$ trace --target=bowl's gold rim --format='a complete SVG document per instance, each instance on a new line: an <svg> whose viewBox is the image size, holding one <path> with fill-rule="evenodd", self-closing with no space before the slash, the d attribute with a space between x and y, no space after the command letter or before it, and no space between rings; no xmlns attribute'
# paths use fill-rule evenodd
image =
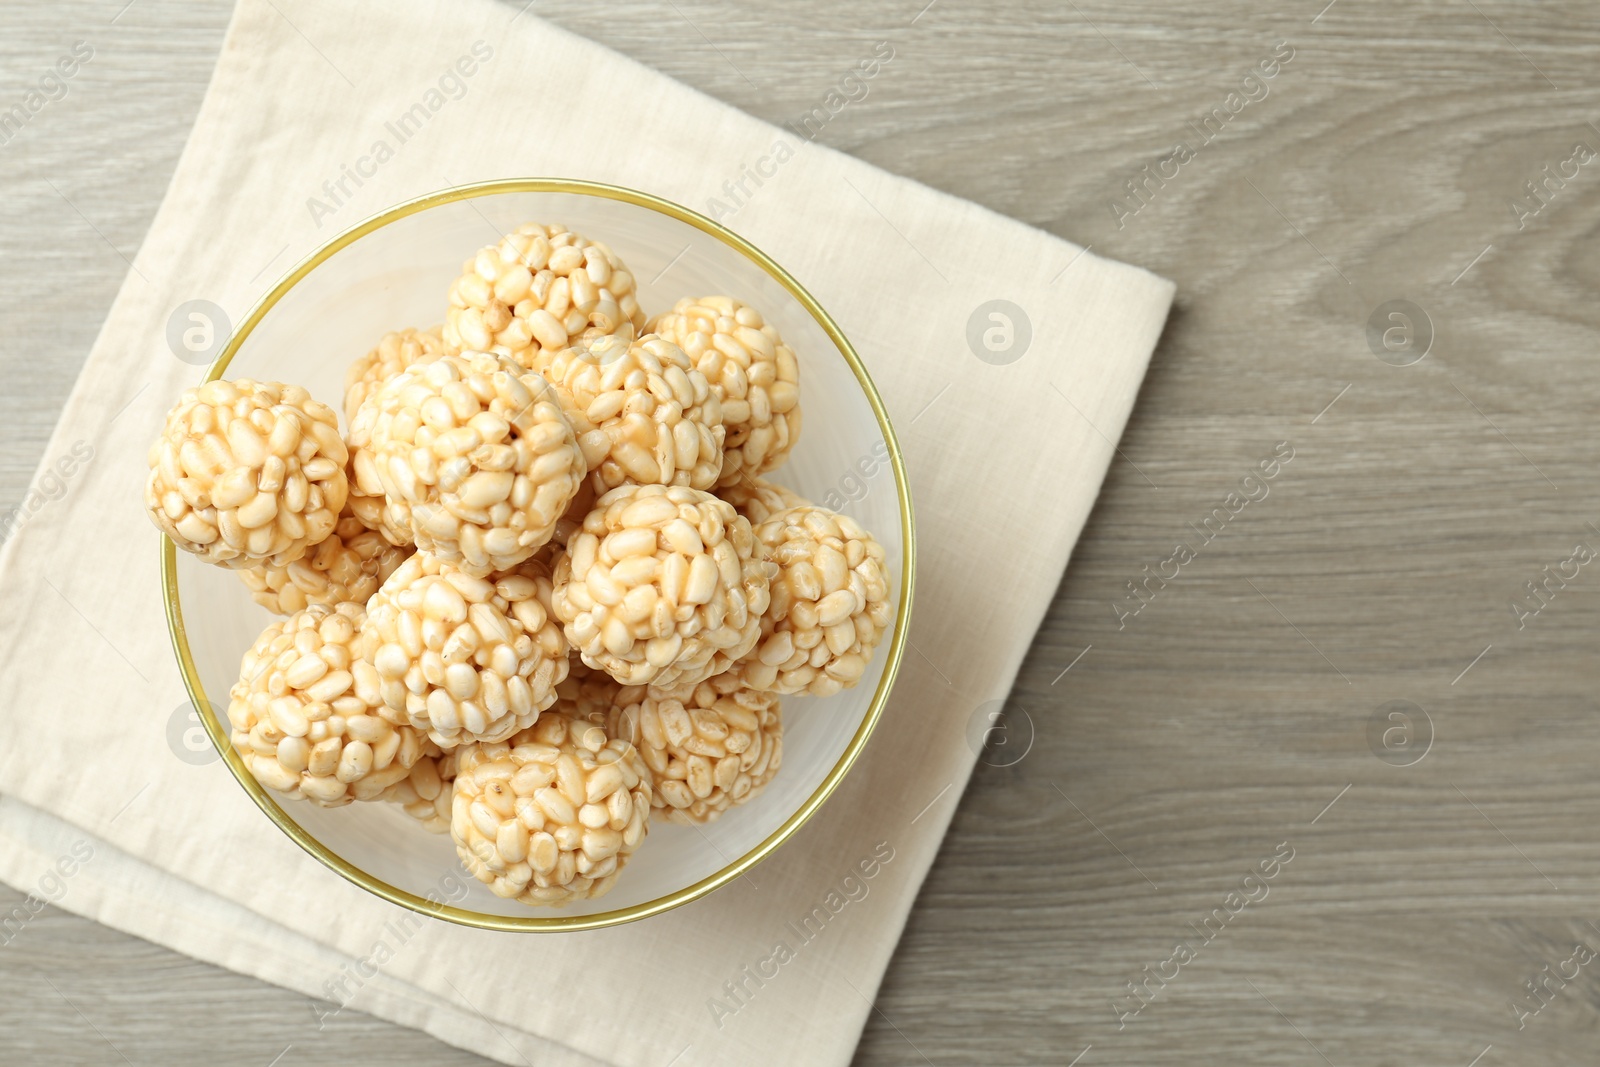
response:
<svg viewBox="0 0 1600 1067"><path fill-rule="evenodd" d="M741 253L787 289L823 328L860 383L885 438L896 485L904 553L895 631L886 650L887 664L866 715L842 756L816 790L778 829L744 855L707 878L665 896L629 907L582 916L499 916L462 909L393 887L335 854L293 820L251 774L230 743L226 727L206 696L189 649L179 598L175 544L163 537L161 565L164 604L171 639L187 690L210 739L243 789L279 829L325 866L387 901L420 913L467 926L502 931L579 931L618 925L656 915L706 895L752 868L795 834L833 792L862 752L884 709L907 644L915 571L914 523L904 460L884 403L857 353L834 320L793 276L750 242L705 216L660 197L624 187L576 179L499 179L454 187L410 200L370 217L330 240L286 275L250 311L211 366L205 381L219 379L245 340L275 304L313 270L342 249L383 226L432 207L483 196L527 192L572 193L622 201L654 210L697 228Z"/></svg>

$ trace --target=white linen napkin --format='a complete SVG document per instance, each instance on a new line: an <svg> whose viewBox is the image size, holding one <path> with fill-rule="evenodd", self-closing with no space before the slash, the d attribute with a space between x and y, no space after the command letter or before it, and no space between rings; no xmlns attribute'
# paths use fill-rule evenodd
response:
<svg viewBox="0 0 1600 1067"><path fill-rule="evenodd" d="M976 758L967 728L984 703L1005 698L1096 495L1172 300L1171 283L804 140L806 128L778 130L596 45L488 0L391 5L369 0L284 4L240 0L207 96L166 198L63 412L39 477L0 559L0 878L40 898L201 959L412 1027L508 1064L847 1064L894 945ZM449 184L513 176L574 176L644 189L716 216L763 248L808 286L854 341L887 402L908 459L921 553L910 649L884 720L856 768L809 825L759 868L704 900L643 922L581 935L502 935L409 916L325 870L263 818L218 761L197 765L182 743L184 696L162 620L155 531L141 513L145 450L167 408L204 370L174 357L165 338L173 309L194 298L216 302L237 322L275 279L337 232L394 203ZM893 491L883 468L840 483L841 494ZM819 932L799 921L819 906L829 915ZM0 941L27 922L0 914Z"/></svg>

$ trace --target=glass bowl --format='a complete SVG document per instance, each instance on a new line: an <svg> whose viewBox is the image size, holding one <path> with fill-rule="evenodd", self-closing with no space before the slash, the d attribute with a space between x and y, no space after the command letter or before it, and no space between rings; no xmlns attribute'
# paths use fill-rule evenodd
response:
<svg viewBox="0 0 1600 1067"><path fill-rule="evenodd" d="M228 376L297 383L340 412L345 369L386 331L443 321L449 285L470 255L524 221L557 222L611 247L633 270L646 314L658 314L680 297L727 293L757 306L801 357L804 429L789 461L768 477L857 519L883 543L896 595L892 627L859 685L830 698L784 697L784 768L760 796L703 827L680 826L658 818L608 895L562 908L535 908L497 897L460 867L449 835L427 834L393 803L358 803L330 810L270 793L256 782L228 741L226 701L243 653L274 616L254 604L238 576L199 561L163 538L163 593L176 656L201 721L235 778L269 819L314 857L352 882L395 904L456 923L507 931L587 930L642 919L707 895L777 850L822 805L858 758L885 705L905 646L914 571L913 526L906 475L885 407L855 352L834 321L792 276L749 242L701 215L646 193L572 179L502 180L454 188L397 205L336 237L293 270L249 313L210 368L207 380Z"/></svg>

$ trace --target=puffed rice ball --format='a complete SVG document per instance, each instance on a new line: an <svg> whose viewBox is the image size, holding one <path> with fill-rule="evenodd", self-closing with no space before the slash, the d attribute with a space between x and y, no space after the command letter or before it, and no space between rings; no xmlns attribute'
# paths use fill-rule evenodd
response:
<svg viewBox="0 0 1600 1067"><path fill-rule="evenodd" d="M614 334L629 340L643 332L645 317L636 300L634 276L606 245L591 241L560 226L529 223L518 227L495 245L485 247L463 265L463 274L450 286L448 318L443 331L444 341L460 349L492 351L514 357L529 369L541 371L543 360L576 341Z"/></svg>
<svg viewBox="0 0 1600 1067"><path fill-rule="evenodd" d="M388 721L378 707L379 681L376 672L361 656L360 626L363 614L359 605L345 603L333 608L318 604L267 627L242 659L239 681L232 687L228 712L232 743L256 779L270 789L327 806L339 806L354 800L373 800L409 775L423 755L428 742L418 730Z"/></svg>
<svg viewBox="0 0 1600 1067"><path fill-rule="evenodd" d="M559 626L550 616L551 583L543 564L531 561L487 579L472 576L453 564L420 551L397 569L370 600L364 632L379 685L380 701L445 750L470 741L500 741L533 724L556 699L556 685L567 675L569 649Z"/></svg>
<svg viewBox="0 0 1600 1067"><path fill-rule="evenodd" d="M733 505L738 512L749 520L753 528L765 522L778 512L801 506L808 506L810 502L786 487L759 477L745 477L734 483L719 487L716 491L720 498Z"/></svg>
<svg viewBox="0 0 1600 1067"><path fill-rule="evenodd" d="M430 752L417 761L407 776L385 790L381 799L397 804L427 832L441 834L450 832L453 782L456 776L455 752L442 752L429 743Z"/></svg>
<svg viewBox="0 0 1600 1067"><path fill-rule="evenodd" d="M882 545L850 518L817 506L803 506L778 513L755 530L755 536L780 571L771 584L770 606L763 619L761 643L736 666L735 674L752 688L780 693L829 696L858 683L890 619L888 574Z"/></svg>
<svg viewBox="0 0 1600 1067"><path fill-rule="evenodd" d="M574 657L568 676L557 688L558 697L555 709L577 720L586 721L605 728L614 708L636 703L646 695L647 686L623 686L604 672L587 667L580 658ZM637 739L631 736L612 734L623 738L637 745Z"/></svg>
<svg viewBox="0 0 1600 1067"><path fill-rule="evenodd" d="M800 392L796 354L756 309L726 295L679 299L672 310L657 317L647 328L680 346L721 396L726 436L720 484L730 484L745 475L758 475L780 466L798 439L801 428Z"/></svg>
<svg viewBox="0 0 1600 1067"><path fill-rule="evenodd" d="M695 683L724 669L754 647L769 597L768 585L777 568L764 558L747 522L730 505L702 491L684 487L626 485L604 494L555 562L553 609L585 663L628 685L679 685Z"/></svg>
<svg viewBox="0 0 1600 1067"><path fill-rule="evenodd" d="M414 550L409 547L396 547L358 520L347 502L346 511L330 535L300 559L283 566L258 564L235 571L249 588L255 602L275 614L290 615L312 605L335 605L349 601L364 606L375 591Z"/></svg>
<svg viewBox="0 0 1600 1067"><path fill-rule="evenodd" d="M384 383L415 364L451 350L442 338L442 327L436 326L425 330L409 328L384 334L375 348L351 364L347 371L344 407L347 425L352 423L361 402Z"/></svg>
<svg viewBox="0 0 1600 1067"><path fill-rule="evenodd" d="M212 563L237 568L262 562L282 567L298 559L333 530L346 501L348 484L344 468L347 456L334 410L312 399L304 388L278 383L239 379L213 381L187 391L168 415L161 436L150 446L145 500L152 521L180 547Z"/></svg>
<svg viewBox="0 0 1600 1067"><path fill-rule="evenodd" d="M346 508L364 527L377 533L392 546L415 548L414 539L407 518L410 510L402 508L391 509L382 489L382 484L376 473L375 457L364 442L365 438L352 433L347 442L350 452L347 474L349 489ZM376 491L369 493L361 487L358 470L367 469L370 483Z"/></svg>
<svg viewBox="0 0 1600 1067"><path fill-rule="evenodd" d="M556 523L551 539L524 562L540 562L547 568L546 573L553 569L556 558L564 549L564 545L571 535L580 530L588 512L592 509L597 498L588 478L584 478L572 502ZM574 662L581 665L581 661L574 658Z"/></svg>
<svg viewBox="0 0 1600 1067"><path fill-rule="evenodd" d="M662 690L654 686L615 699L606 721L608 735L626 739L638 748L654 779L654 808L672 822L707 824L729 808L758 796L782 765L782 730L780 700L776 694L748 689L735 674L724 674L683 689Z"/></svg>
<svg viewBox="0 0 1600 1067"><path fill-rule="evenodd" d="M715 486L721 469L724 433L720 400L680 348L656 335L630 342L620 337L603 337L568 348L552 356L541 371L567 402L564 406L590 470L590 482L596 493L603 493L624 483L682 485L708 490Z"/></svg>
<svg viewBox="0 0 1600 1067"><path fill-rule="evenodd" d="M508 356L466 351L418 364L386 383L360 406L351 433L357 482L362 495L384 494L386 524L409 530L418 548L460 565L465 572L481 576L516 565L546 544L588 470L555 390L539 375L524 370Z"/></svg>
<svg viewBox="0 0 1600 1067"><path fill-rule="evenodd" d="M550 712L531 729L502 742L469 744L456 751L458 773L453 790L451 832L464 867L499 896L532 905L557 905L601 896L611 888L621 867L647 835L652 800L651 773L636 749L624 740L607 737L602 727Z"/></svg>

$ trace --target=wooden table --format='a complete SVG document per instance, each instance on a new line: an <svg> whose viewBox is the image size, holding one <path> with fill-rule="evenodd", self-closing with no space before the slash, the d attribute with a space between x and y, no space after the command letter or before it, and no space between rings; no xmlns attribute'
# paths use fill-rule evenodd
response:
<svg viewBox="0 0 1600 1067"><path fill-rule="evenodd" d="M1023 726L980 767L911 920L861 1044L860 1064L1593 1064L1600 967L1582 959L1600 940L1595 634L1600 628L1597 410L1600 259L1600 105L1592 78L1600 31L1591 3L1313 1L1285 5L934 0L798 0L769 10L716 0L604 3L538 0L535 12L777 123L803 115L879 39L897 58L820 136L825 143L1176 279L1179 299L1102 496L1013 694L1034 732L1024 759ZM210 76L228 7L148 0L20 0L0 7L0 93L14 97L78 37L97 50L62 101L0 152L4 348L0 355L0 508L20 500L53 422L163 192ZM84 1024L103 1030L133 1063L229 1062L302 1064L482 1062L421 1035L346 1012L319 1034L307 1000L51 910L0 957L0 1030L8 1062L85 1063ZM92 1019L34 983L40 969L83 991ZM48 184L67 170L93 208L80 217Z"/></svg>

